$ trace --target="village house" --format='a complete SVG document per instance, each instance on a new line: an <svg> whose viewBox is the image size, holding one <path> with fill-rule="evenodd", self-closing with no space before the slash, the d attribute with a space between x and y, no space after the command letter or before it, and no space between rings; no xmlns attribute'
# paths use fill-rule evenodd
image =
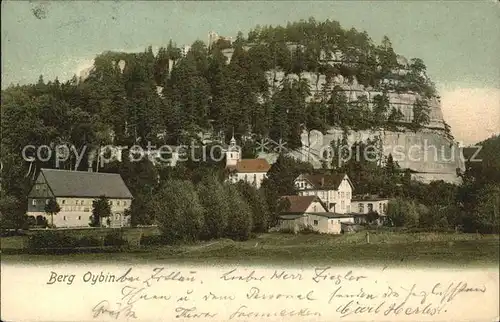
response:
<svg viewBox="0 0 500 322"><path fill-rule="evenodd" d="M352 192L354 189L352 182L346 174L333 174L329 175L317 174L301 174L295 179L294 183L300 196L317 196L325 205L328 211L339 214L347 214L351 212L351 204Z"/></svg>
<svg viewBox="0 0 500 322"><path fill-rule="evenodd" d="M382 198L376 195L355 195L352 199L351 204L351 208L355 214L355 223L366 223L367 219L366 215L370 213L376 213L381 217L376 221L381 225L386 219L389 200L388 198Z"/></svg>
<svg viewBox="0 0 500 322"><path fill-rule="evenodd" d="M226 167L229 172L229 181L235 183L239 181L244 181L258 188L260 188L262 181L267 177L267 173L271 167L267 160L259 158L255 159L241 159L241 150L237 145L233 135L226 153Z"/></svg>
<svg viewBox="0 0 500 322"><path fill-rule="evenodd" d="M342 231L342 224L347 223L353 223L354 219L351 215L328 212L319 198L313 195L309 196L301 196L293 195L291 196L284 196L280 197L288 200L289 206L287 209L280 213L279 220L278 229L282 231L288 231L296 233L307 228L321 233L334 234L340 234Z"/></svg>
<svg viewBox="0 0 500 322"><path fill-rule="evenodd" d="M53 216L54 227L89 227L93 201L102 196L107 197L111 207L111 216L102 220L103 225L113 227L130 226L130 219L125 212L131 205L132 195L119 174L49 169L42 168L28 196L28 205L27 216L44 216L50 224L51 216L45 213L45 206L51 198L55 198L60 207L60 212Z"/></svg>

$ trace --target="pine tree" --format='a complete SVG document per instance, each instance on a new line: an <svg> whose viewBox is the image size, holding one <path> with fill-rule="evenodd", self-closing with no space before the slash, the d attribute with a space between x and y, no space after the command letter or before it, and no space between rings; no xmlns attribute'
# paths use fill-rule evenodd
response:
<svg viewBox="0 0 500 322"><path fill-rule="evenodd" d="M244 241L249 239L253 227L252 218L252 212L250 207L244 198L240 194L234 184L225 184L226 196L230 201L230 210L228 218L228 224L226 230L225 236L234 240Z"/></svg>

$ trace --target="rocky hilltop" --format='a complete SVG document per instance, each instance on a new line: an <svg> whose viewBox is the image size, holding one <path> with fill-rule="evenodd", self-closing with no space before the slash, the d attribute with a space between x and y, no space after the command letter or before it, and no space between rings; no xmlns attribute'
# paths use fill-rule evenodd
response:
<svg viewBox="0 0 500 322"><path fill-rule="evenodd" d="M365 32L359 32L354 29L344 30L335 22L328 21L320 23L310 19L282 27L258 27L251 31L246 39L241 33L234 39L210 32L208 45L198 41L181 49L172 44L160 50L156 57L147 52L143 54L146 66L153 65L157 94L180 108L183 119L194 122L198 130L213 133L235 131L241 138L270 135L275 140L282 137L289 143L293 141L291 155L310 162L316 167L325 166L321 156L325 149L341 141L350 144L357 142L377 139L385 156L391 154L401 167L411 169L414 177L422 181L441 180L457 182L456 170L464 168L459 149L451 134L451 130L443 118L439 97L432 82L427 75L423 61L417 58L408 59L395 53L387 36L380 45L375 45ZM90 75L98 75L105 65L110 65L129 80L139 65L133 62L140 54L106 53L96 58L95 66L81 75L82 82ZM269 153L260 155L273 161L277 155ZM195 119L194 114L202 116L205 110L209 111L205 118ZM206 118L211 118L212 127L205 125ZM224 68L217 62L225 59ZM177 83L189 79L182 87Z"/></svg>
<svg viewBox="0 0 500 322"><path fill-rule="evenodd" d="M348 144L378 139L385 156L392 155L402 168L412 169L412 176L419 181L428 182L435 180L443 180L449 182L458 183L457 169L464 170L464 164L460 148L451 135L451 129L444 120L439 97L436 92L426 97L421 93L410 90L402 90L397 86L401 84L401 78L412 72L409 60L400 55L396 55L397 67L392 69L391 73L372 86L358 83L356 76L348 78L339 73L331 77L319 72L303 71L298 75L277 69L266 71L266 77L272 88L276 88L285 79L306 79L311 89L311 95L306 99L310 101L319 100L325 87L332 88L342 91L346 98L348 103L354 103L361 97L366 98L369 108L373 110L375 97L380 96L385 92L388 98L389 110L393 108L401 112L401 122L410 123L414 120L414 113L415 103L419 100L423 100L428 110L428 121L415 131L402 127L391 129L380 128L360 130L352 130L347 132L337 127L331 127L322 133L317 131L304 131L301 136L302 147L289 153L298 159L312 163L317 169L323 166L325 147L341 140L345 137ZM319 63L331 66L356 66L364 63L353 59L341 50L337 49L329 52L321 49ZM265 157L272 163L278 155L272 153L261 153L259 157ZM294 43L287 43L288 49L292 52L304 46ZM230 48L223 50L224 54L230 63L234 49ZM244 46L244 50L250 50L255 44ZM422 71L421 75L424 79L428 77ZM380 64L375 68L380 71Z"/></svg>

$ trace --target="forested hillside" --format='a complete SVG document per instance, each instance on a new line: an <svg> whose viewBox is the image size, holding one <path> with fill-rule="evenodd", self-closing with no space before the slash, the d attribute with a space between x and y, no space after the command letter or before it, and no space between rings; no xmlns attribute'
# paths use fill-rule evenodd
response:
<svg viewBox="0 0 500 322"><path fill-rule="evenodd" d="M185 56L173 41L153 53L152 46L139 53L104 52L96 57L93 68L84 80L74 77L70 81L47 80L42 77L34 84L13 86L1 91L1 143L2 177L3 205L24 207L32 176L27 174L30 168L54 167L54 156L29 164L22 159L21 152L26 145L74 145L79 152L101 145L111 144L127 146L187 143L200 132L227 138L234 132L237 137L284 139L290 149L301 146L300 135L304 129L325 131L331 127L341 128L345 131L382 128L395 130L404 128L416 131L430 122L428 100L437 96L434 86L427 76L423 60L416 58L408 60L396 55L387 36L378 45L366 33L353 29L345 30L335 21L318 22L311 18L282 27L258 26L245 36L240 32L233 43L221 39L211 44L195 41ZM135 164L109 165L104 171L120 171L138 199L134 206L140 214L143 196L151 196L159 171L149 164ZM417 97L412 107L412 119L404 119L401 110L390 105L389 93L411 93ZM335 84L339 78L348 83L357 83L377 94L369 101L365 95L349 100L343 88ZM61 168L74 169L75 159L60 163ZM311 84L310 75L322 76L324 81ZM87 170L85 158L78 169ZM193 172L199 166L183 165ZM250 139L246 146L251 147L253 143ZM276 79L278 72L285 76ZM165 177L171 176L166 169Z"/></svg>

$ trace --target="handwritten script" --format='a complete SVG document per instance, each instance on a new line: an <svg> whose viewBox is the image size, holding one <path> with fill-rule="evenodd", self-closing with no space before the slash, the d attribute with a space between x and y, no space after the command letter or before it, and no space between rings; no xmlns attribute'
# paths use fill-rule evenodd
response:
<svg viewBox="0 0 500 322"><path fill-rule="evenodd" d="M269 321L285 319L327 321L332 319L355 320L373 319L420 320L424 317L448 317L471 301L489 297L486 283L471 282L457 274L452 276L444 275L436 280L413 278L409 275L396 278L396 274L386 269L361 271L331 267L316 267L305 269L255 269L236 267L198 270L163 267L131 268L114 271L87 271L80 274L50 271L46 281L46 285L58 285L68 287L79 284L88 287L105 287L106 293L95 292L89 307L89 317L98 320L145 320L162 315L168 320L195 320L234 321L257 320Z"/></svg>

